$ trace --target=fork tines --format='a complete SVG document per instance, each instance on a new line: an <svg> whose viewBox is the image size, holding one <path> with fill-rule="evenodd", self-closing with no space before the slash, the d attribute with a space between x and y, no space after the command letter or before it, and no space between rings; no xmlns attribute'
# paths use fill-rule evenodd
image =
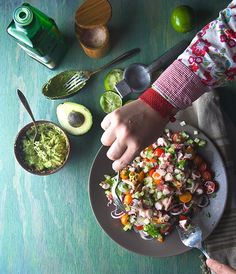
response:
<svg viewBox="0 0 236 274"><path fill-rule="evenodd" d="M114 204L121 210L124 212L126 212L125 208L123 204L118 196L116 192L116 189L119 183L119 171L116 176L116 180L113 184L111 190L111 192Z"/></svg>
<svg viewBox="0 0 236 274"><path fill-rule="evenodd" d="M88 79L84 76L86 75L76 73L76 74L69 79L64 85L65 89L66 87L66 92L68 92L79 86L84 83Z"/></svg>
<svg viewBox="0 0 236 274"><path fill-rule="evenodd" d="M66 87L68 87L73 81L74 80L79 76L76 74L68 80L64 85Z"/></svg>

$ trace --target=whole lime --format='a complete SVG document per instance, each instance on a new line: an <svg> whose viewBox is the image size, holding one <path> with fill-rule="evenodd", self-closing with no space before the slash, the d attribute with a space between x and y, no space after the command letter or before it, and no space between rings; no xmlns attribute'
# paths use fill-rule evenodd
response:
<svg viewBox="0 0 236 274"><path fill-rule="evenodd" d="M172 27L173 27L175 31L183 33L189 32L193 27L193 17L194 17L192 8L188 6L178 6L173 10L170 18Z"/></svg>

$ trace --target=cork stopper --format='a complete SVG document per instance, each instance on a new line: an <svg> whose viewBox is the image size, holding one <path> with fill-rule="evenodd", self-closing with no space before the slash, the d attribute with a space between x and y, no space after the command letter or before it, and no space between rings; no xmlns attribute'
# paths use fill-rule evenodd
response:
<svg viewBox="0 0 236 274"><path fill-rule="evenodd" d="M110 19L112 14L112 11L110 3L106 0L87 0L82 4L76 12L75 17L75 23L78 27L83 28L94 28L98 26L106 25Z"/></svg>

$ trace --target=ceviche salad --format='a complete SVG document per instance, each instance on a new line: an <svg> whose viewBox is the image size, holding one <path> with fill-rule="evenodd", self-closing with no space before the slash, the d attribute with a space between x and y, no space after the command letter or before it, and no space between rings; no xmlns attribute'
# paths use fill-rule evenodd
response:
<svg viewBox="0 0 236 274"><path fill-rule="evenodd" d="M170 233L176 225L180 225L182 228L187 229L191 226L191 220L194 214L209 204L209 197L217 190L217 184L214 180L214 176L208 164L199 154L198 149L206 145L206 141L196 137L192 137L187 133L183 131L177 132L172 132L167 128L164 134L154 143L143 150L138 157L135 158L132 163L119 172L119 183L116 189L116 193L126 209L122 212L118 212L117 208L110 213L112 217L120 220L124 230L134 230L139 233L143 239L156 239L162 243L166 235ZM105 180L100 183L108 199L108 205L113 203L111 188L117 177L113 176L105 175ZM199 134L196 130L193 134Z"/></svg>

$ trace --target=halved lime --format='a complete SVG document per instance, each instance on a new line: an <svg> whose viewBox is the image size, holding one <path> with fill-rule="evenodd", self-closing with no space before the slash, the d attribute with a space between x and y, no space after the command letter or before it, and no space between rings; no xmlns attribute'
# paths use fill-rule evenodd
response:
<svg viewBox="0 0 236 274"><path fill-rule="evenodd" d="M122 100L120 96L117 93L108 91L104 93L103 93L100 98L100 105L103 110L105 113L109 113L122 106Z"/></svg>
<svg viewBox="0 0 236 274"><path fill-rule="evenodd" d="M123 70L119 69L114 69L107 73L107 74L104 79L104 86L106 91L115 91L115 85L123 79Z"/></svg>

